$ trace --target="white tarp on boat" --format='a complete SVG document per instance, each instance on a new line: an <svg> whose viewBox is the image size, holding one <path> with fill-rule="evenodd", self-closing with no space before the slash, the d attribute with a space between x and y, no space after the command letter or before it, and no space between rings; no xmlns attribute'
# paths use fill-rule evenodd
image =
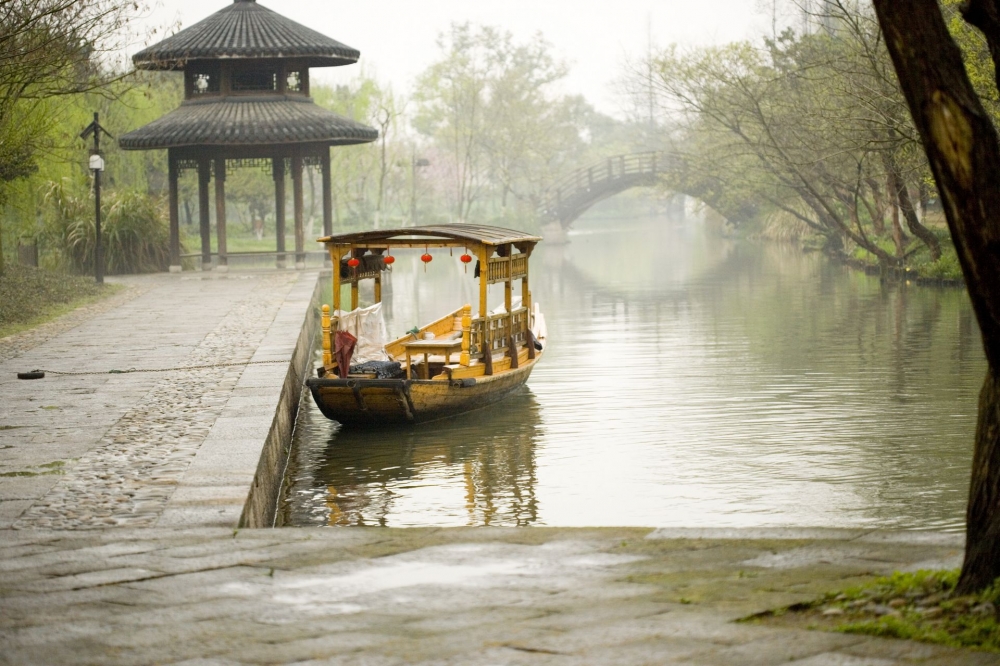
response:
<svg viewBox="0 0 1000 666"><path fill-rule="evenodd" d="M350 312L345 313L339 310L335 312L339 322L338 329L348 331L358 339L352 359L352 364L358 364L370 361L391 361L384 348L388 340L388 334L382 311L382 303L377 303L365 308L358 308Z"/></svg>

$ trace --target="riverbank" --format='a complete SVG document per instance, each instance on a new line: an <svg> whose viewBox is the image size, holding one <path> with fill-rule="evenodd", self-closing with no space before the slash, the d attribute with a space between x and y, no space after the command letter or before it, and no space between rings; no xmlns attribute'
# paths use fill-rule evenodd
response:
<svg viewBox="0 0 1000 666"><path fill-rule="evenodd" d="M875 573L953 564L960 555L960 541L954 536L914 533L817 530L653 530L638 528L509 528L397 529L378 528L257 530L122 528L71 532L23 530L5 532L0 550L1 663L118 664L187 663L252 664L272 663L377 664L755 664L928 665L997 663L996 655L896 640L735 622L755 612L811 599L830 589Z"/></svg>
<svg viewBox="0 0 1000 666"><path fill-rule="evenodd" d="M747 221L736 228L738 237L754 240L783 242L798 244L805 252L822 252L834 260L870 275L878 275L895 281L942 287L964 287L964 277L944 217L941 213L928 213L925 220L931 233L937 238L941 248L941 256L936 260L932 260L928 247L914 238L908 239L907 258L904 266L882 266L875 255L859 247L847 252L840 249L830 249L826 238L816 233L800 221L785 214L773 214L764 219ZM896 248L891 240L884 238L876 241L881 248L890 255L896 255ZM715 225L724 224L716 219Z"/></svg>

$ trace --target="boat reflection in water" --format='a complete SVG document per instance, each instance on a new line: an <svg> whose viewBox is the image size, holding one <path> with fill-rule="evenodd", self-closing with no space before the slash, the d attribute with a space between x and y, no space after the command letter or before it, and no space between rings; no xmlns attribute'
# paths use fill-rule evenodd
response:
<svg viewBox="0 0 1000 666"><path fill-rule="evenodd" d="M322 415L309 398L302 400L294 444L278 519L280 525L374 525L396 527L481 525L524 526L537 521L535 444L540 424L539 404L529 389L523 388L500 404L425 426L382 429L376 432L352 429L341 430Z"/></svg>

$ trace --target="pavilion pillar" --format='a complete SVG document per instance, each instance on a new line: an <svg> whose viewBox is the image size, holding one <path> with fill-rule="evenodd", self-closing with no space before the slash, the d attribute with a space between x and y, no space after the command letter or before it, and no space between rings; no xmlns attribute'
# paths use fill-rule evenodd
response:
<svg viewBox="0 0 1000 666"><path fill-rule="evenodd" d="M297 150L293 153L292 160L293 204L295 243L295 268L300 270L305 268L304 239L304 209L303 186L303 160L300 152Z"/></svg>
<svg viewBox="0 0 1000 666"><path fill-rule="evenodd" d="M273 174L275 185L275 206L276 248L277 253L276 264L277 269L284 269L286 265L285 244L285 166L284 157L273 157Z"/></svg>
<svg viewBox="0 0 1000 666"><path fill-rule="evenodd" d="M198 159L198 168L199 182L198 186L200 231L202 256L202 270L211 270L211 248L210 225L209 196L208 188L211 176L211 164L209 159L203 157Z"/></svg>
<svg viewBox="0 0 1000 666"><path fill-rule="evenodd" d="M324 146L322 150L321 161L323 228L324 237L332 235L332 196L331 169L330 150L329 146Z"/></svg>
<svg viewBox="0 0 1000 666"><path fill-rule="evenodd" d="M179 228L179 197L178 193L179 173L177 158L173 150L168 150L168 181L169 197L168 201L170 230L169 245L170 256L169 261L169 269L170 273L181 272L182 268L180 255Z"/></svg>
<svg viewBox="0 0 1000 666"><path fill-rule="evenodd" d="M228 263L226 237L226 215L225 196L226 162L225 158L217 157L214 164L215 170L215 200L217 235L217 246L218 264L216 270L223 272L228 271Z"/></svg>

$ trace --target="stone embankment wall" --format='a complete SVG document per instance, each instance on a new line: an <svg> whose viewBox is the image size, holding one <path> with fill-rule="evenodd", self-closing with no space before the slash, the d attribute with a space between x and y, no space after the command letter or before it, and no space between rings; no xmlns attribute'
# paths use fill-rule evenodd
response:
<svg viewBox="0 0 1000 666"><path fill-rule="evenodd" d="M313 354L320 325L320 299L324 282L329 276L322 273L314 288L310 303L287 370L272 424L266 438L255 475L239 523L240 527L256 528L273 526L281 489L283 474L287 463L298 406L306 379L312 371Z"/></svg>

